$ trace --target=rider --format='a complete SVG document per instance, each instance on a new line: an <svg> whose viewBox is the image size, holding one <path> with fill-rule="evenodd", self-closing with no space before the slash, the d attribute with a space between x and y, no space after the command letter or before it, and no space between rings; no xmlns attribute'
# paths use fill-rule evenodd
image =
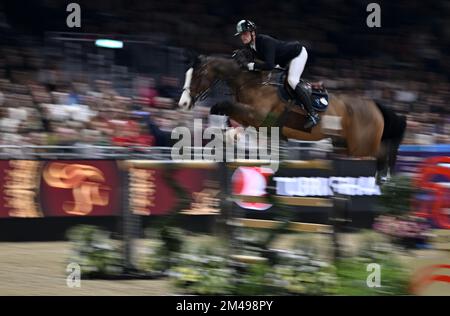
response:
<svg viewBox="0 0 450 316"><path fill-rule="evenodd" d="M249 71L267 70L271 70L277 65L284 67L289 63L288 83L296 93L299 99L304 106L309 115L304 127L310 128L318 124L320 117L312 106L312 102L310 94L304 86L300 82L300 77L303 72L308 56L306 49L298 41L292 42L281 41L265 34L256 34L256 24L249 20L242 20L237 23L236 28L237 32L234 36L239 36L243 44L248 48L250 48L254 56L264 62L249 62L246 66Z"/></svg>

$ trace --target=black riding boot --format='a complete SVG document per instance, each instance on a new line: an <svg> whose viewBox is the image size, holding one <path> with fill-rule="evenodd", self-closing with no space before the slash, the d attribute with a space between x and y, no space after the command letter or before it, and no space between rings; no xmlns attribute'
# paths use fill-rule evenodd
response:
<svg viewBox="0 0 450 316"><path fill-rule="evenodd" d="M312 101L309 92L299 83L296 87L295 91L299 99L299 100L303 105L305 109L308 113L308 118L304 126L305 130L311 128L315 126L319 123L320 119L320 117L317 112L316 112L312 106Z"/></svg>

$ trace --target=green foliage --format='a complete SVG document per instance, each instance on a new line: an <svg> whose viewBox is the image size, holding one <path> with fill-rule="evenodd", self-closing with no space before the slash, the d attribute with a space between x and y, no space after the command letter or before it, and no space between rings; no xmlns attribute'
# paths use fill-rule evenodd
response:
<svg viewBox="0 0 450 316"><path fill-rule="evenodd" d="M212 268L196 266L188 267L184 266L175 268L173 271L176 276L174 282L177 287L182 288L189 293L201 295L223 295L232 294L232 285L231 283L233 271L224 267L220 268Z"/></svg>
<svg viewBox="0 0 450 316"><path fill-rule="evenodd" d="M318 257L316 252L309 252L298 251L294 252L288 252L280 255L279 263L273 267L273 274L271 277L275 283L283 286L283 294L308 295L329 295L334 293L336 283L336 279L334 266L322 260Z"/></svg>
<svg viewBox="0 0 450 316"><path fill-rule="evenodd" d="M170 269L177 259L176 257L183 247L183 233L180 229L166 225L163 225L156 233L157 240L151 248L150 246L149 252L142 262L142 265L145 270L152 272L164 272Z"/></svg>
<svg viewBox="0 0 450 316"><path fill-rule="evenodd" d="M283 294L306 295L326 295L333 294L335 291L336 280L334 268L333 266L318 267L307 266L307 265L301 267L289 265L280 265L274 267L274 272L272 276L276 283L282 285L284 290Z"/></svg>
<svg viewBox="0 0 450 316"><path fill-rule="evenodd" d="M111 240L108 232L95 226L85 225L79 225L69 230L67 236L74 245L73 254L69 260L69 262L75 262L80 265L82 274L87 275L114 275L122 272L121 253L121 249L115 245L114 241Z"/></svg>
<svg viewBox="0 0 450 316"><path fill-rule="evenodd" d="M408 295L408 290L409 274L396 256L397 250L389 241L386 237L381 234L371 231L365 231L360 235L359 248L356 254L348 258L341 258L336 264L336 269L338 280L338 284L336 294L349 295ZM367 264L374 263L381 265L381 287L376 287L372 288L368 287L366 282L370 272L367 271Z"/></svg>
<svg viewBox="0 0 450 316"><path fill-rule="evenodd" d="M380 204L383 212L394 215L400 215L408 213L410 210L411 201L413 196L417 191L417 188L415 188L410 177L402 176L394 176L391 180L384 184L381 188L382 193L379 197Z"/></svg>
<svg viewBox="0 0 450 316"><path fill-rule="evenodd" d="M196 254L201 256L205 256L222 257L226 255L226 242L221 240L218 238L208 236L204 238L201 238L197 236L195 238L195 242L185 244L184 247L185 251L192 254Z"/></svg>
<svg viewBox="0 0 450 316"><path fill-rule="evenodd" d="M366 296L371 295L408 295L408 275L403 267L393 257L386 257L388 258L374 262L380 265L381 269L381 287L377 287L371 288L367 286L366 281L369 274L366 269L368 264L372 263L372 261L365 258L348 258L339 260L336 266L337 269L338 285L336 289L336 294L343 295L362 295Z"/></svg>
<svg viewBox="0 0 450 316"><path fill-rule="evenodd" d="M158 236L156 243L154 242L152 247L150 247L148 253L142 262L142 266L146 271L155 272L164 272L170 269L171 267L177 259L176 257L181 250L183 245L182 236L182 231L176 228L168 226L164 226L158 231L157 238Z"/></svg>
<svg viewBox="0 0 450 316"><path fill-rule="evenodd" d="M359 246L357 250L356 257L366 258L375 261L379 259L383 259L396 251L396 249L393 244L390 243L390 239L384 235L380 233L370 230L363 230L360 234L359 242Z"/></svg>
<svg viewBox="0 0 450 316"><path fill-rule="evenodd" d="M184 252L178 255L176 265L171 271L174 283L176 287L181 288L188 293L206 295L232 294L232 290L233 270L228 267L224 249L217 240L210 240L200 241L196 244L190 244L186 247Z"/></svg>
<svg viewBox="0 0 450 316"><path fill-rule="evenodd" d="M181 230L174 227L168 226L163 226L160 231L160 237L168 254L178 252L181 250L182 242L182 238L183 234Z"/></svg>
<svg viewBox="0 0 450 316"><path fill-rule="evenodd" d="M169 265L167 262L169 255L166 248L163 243L159 241L151 247L146 255L143 259L140 265L142 269L148 272L157 272L155 273L163 272L167 269Z"/></svg>
<svg viewBox="0 0 450 316"><path fill-rule="evenodd" d="M209 239L199 242L186 244L184 251L180 256L176 266L171 270L175 286L188 293L197 294L221 294L244 295L277 295L288 294L321 295L333 293L336 280L333 266L317 259L313 251L306 255L302 252L281 252L273 251L272 256L277 258L275 265L270 261L249 264L237 263L229 258L221 241Z"/></svg>
<svg viewBox="0 0 450 316"><path fill-rule="evenodd" d="M233 294L238 295L261 295L274 294L268 276L271 268L268 264L264 263L257 263L249 265L249 266L245 273L239 275Z"/></svg>

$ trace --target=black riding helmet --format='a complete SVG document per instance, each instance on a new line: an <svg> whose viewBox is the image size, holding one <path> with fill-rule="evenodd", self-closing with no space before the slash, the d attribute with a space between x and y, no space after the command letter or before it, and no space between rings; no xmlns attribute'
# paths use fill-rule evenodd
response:
<svg viewBox="0 0 450 316"><path fill-rule="evenodd" d="M238 22L236 26L236 32L235 36L238 36L243 33L247 31L255 31L256 29L256 24L253 22L249 20L242 20Z"/></svg>

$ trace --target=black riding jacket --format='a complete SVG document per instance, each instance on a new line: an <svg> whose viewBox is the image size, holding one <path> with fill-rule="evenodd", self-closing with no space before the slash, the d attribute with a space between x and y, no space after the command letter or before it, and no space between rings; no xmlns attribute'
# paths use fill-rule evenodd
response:
<svg viewBox="0 0 450 316"><path fill-rule="evenodd" d="M289 62L294 58L299 55L303 47L299 41L292 41L288 42L279 40L267 35L261 34L257 34L255 40L256 53L249 45L247 45L252 51L254 57L263 61L259 62L255 61L255 65L254 70L271 70L277 65L282 67L286 67Z"/></svg>

